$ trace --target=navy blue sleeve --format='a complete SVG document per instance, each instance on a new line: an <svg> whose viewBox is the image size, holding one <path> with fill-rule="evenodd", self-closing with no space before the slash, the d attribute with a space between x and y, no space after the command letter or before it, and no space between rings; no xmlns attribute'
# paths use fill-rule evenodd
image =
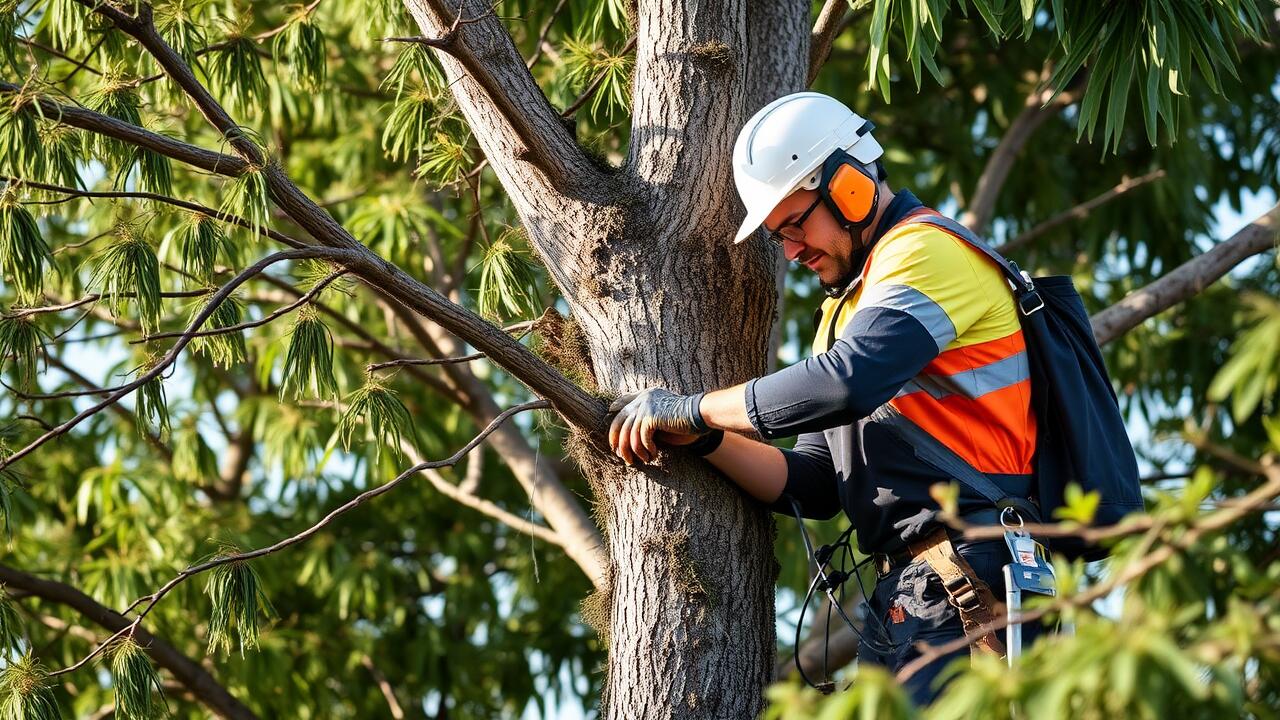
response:
<svg viewBox="0 0 1280 720"><path fill-rule="evenodd" d="M841 509L837 477L827 441L822 432L801 434L792 450L781 449L787 465L787 477L783 495L769 507L775 512L793 516L794 510L788 496L795 499L803 517L810 519L825 520L835 516Z"/></svg>
<svg viewBox="0 0 1280 720"><path fill-rule="evenodd" d="M748 418L762 437L770 439L817 431L851 423L866 416L893 397L906 382L916 376L940 351L933 334L914 316L898 309L879 307L861 308L828 351L776 372L750 381L744 390Z"/></svg>

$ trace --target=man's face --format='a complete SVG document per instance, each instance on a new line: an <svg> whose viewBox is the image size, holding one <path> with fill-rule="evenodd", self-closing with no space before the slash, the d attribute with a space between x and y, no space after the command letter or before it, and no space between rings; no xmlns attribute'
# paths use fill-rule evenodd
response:
<svg viewBox="0 0 1280 720"><path fill-rule="evenodd" d="M799 227L794 224L819 198L817 191L801 189L784 199L766 218L764 224L767 233L780 229L784 238L783 251L788 261L798 261L817 274L823 285L834 285L849 275L852 267L853 244L849 233L840 226L825 205L820 202Z"/></svg>

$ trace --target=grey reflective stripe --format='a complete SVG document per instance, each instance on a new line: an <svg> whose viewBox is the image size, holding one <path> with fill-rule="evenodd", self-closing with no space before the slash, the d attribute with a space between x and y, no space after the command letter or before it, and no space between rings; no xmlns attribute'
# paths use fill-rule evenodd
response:
<svg viewBox="0 0 1280 720"><path fill-rule="evenodd" d="M867 288L858 303L859 311L865 308L878 307L897 310L907 313L920 322L933 338L940 352L956 338L956 331L952 322L944 310L930 298L915 288L901 284L881 284Z"/></svg>
<svg viewBox="0 0 1280 720"><path fill-rule="evenodd" d="M1025 351L983 366L948 376L943 375L921 374L905 384L895 397L923 391L938 400L951 395L961 395L974 399L1021 382L1030 378L1029 365Z"/></svg>

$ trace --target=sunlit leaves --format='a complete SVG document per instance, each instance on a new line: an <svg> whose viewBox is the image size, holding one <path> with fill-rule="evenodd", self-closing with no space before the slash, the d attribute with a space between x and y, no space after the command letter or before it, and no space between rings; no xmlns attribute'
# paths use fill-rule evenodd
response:
<svg viewBox="0 0 1280 720"><path fill-rule="evenodd" d="M10 663L0 672L0 717L4 720L58 720L62 717L52 693L52 684L48 678L48 670L29 652Z"/></svg>
<svg viewBox="0 0 1280 720"><path fill-rule="evenodd" d="M234 109L244 112L253 112L259 110L266 95L266 81L255 41L248 36L237 35L229 38L224 46L206 56L206 67L213 84L221 90L223 99Z"/></svg>
<svg viewBox="0 0 1280 720"><path fill-rule="evenodd" d="M175 478L190 483L208 483L218 477L218 461L213 451L205 441L194 421L181 424L179 431L174 434L172 467Z"/></svg>
<svg viewBox="0 0 1280 720"><path fill-rule="evenodd" d="M0 654L7 662L21 651L23 636L21 621L13 604L13 600L5 586L0 585Z"/></svg>
<svg viewBox="0 0 1280 720"><path fill-rule="evenodd" d="M457 138L451 133L442 131L435 134L434 141L421 150L420 161L414 176L430 181L435 187L444 187L461 181L472 168L465 140Z"/></svg>
<svg viewBox="0 0 1280 720"><path fill-rule="evenodd" d="M1136 93L1148 139L1154 145L1160 124L1172 135L1176 132L1175 96L1187 94L1187 77L1197 71L1214 92L1221 92L1220 72L1235 74L1234 35L1258 40L1263 23L1258 6L1253 0L1232 0L1214 3L1169 2L1165 0L1118 3L1093 3L1035 2L1031 0L972 0L973 13L999 38L1029 37L1037 22L1051 21L1058 30L1058 51L1052 59L1051 87L1060 93L1087 66L1089 75L1080 109L1079 134L1092 138L1100 125L1103 144L1117 151L1127 109ZM941 39L942 20L952 8L949 0L888 0L875 3L870 28L869 87L881 89L887 103L892 70L889 54L890 35L901 33L908 63L919 86L922 63L941 84L943 80L934 63ZM960 2L961 11L969 13L969 2Z"/></svg>
<svg viewBox="0 0 1280 720"><path fill-rule="evenodd" d="M97 89L85 98L85 104L89 109L136 126L141 126L140 103L136 88L118 76L108 76L103 78ZM122 169L129 167L136 158L135 147L102 134L93 133L85 135L90 152L99 159L107 162L110 166Z"/></svg>
<svg viewBox="0 0 1280 720"><path fill-rule="evenodd" d="M566 78L572 88L582 93L598 80L599 84L590 102L590 114L597 117L602 105L609 120L617 113L630 111L630 77L632 66L631 55L611 52L598 45L572 40L566 41L564 54Z"/></svg>
<svg viewBox="0 0 1280 720"><path fill-rule="evenodd" d="M269 601L262 590L260 579L251 565L245 561L235 561L222 564L210 570L204 591L213 605L208 630L208 652L229 652L233 645L233 633L240 653L257 645L263 620L274 614ZM228 548L219 557L229 556L234 552Z"/></svg>
<svg viewBox="0 0 1280 720"><path fill-rule="evenodd" d="M524 252L514 244L520 237L516 231L508 231L503 233L486 248L479 266L478 304L481 314L487 317L498 318L504 316L519 317L533 313L536 309L536 290L535 267Z"/></svg>
<svg viewBox="0 0 1280 720"><path fill-rule="evenodd" d="M245 360L246 352L243 331L235 331L201 335L193 338L191 345L192 351L207 355L215 366L229 367ZM205 330L219 330L233 327L242 323L243 309L234 296L228 296L216 305L200 329ZM206 307L197 303L193 308L191 315L192 321Z"/></svg>
<svg viewBox="0 0 1280 720"><path fill-rule="evenodd" d="M407 160L427 146L435 125L435 111L432 93L419 89L406 94L397 100L385 126L382 138L382 146L388 157L398 160Z"/></svg>
<svg viewBox="0 0 1280 720"><path fill-rule="evenodd" d="M328 329L309 305L300 310L291 333L283 371L283 380L281 386L281 396L290 395L295 398L307 396L322 398L333 398L337 393L337 384L333 372L333 341Z"/></svg>
<svg viewBox="0 0 1280 720"><path fill-rule="evenodd" d="M42 124L40 146L43 157L43 170L40 174L40 179L50 183L73 188L81 188L85 185L79 175L78 164L82 155L83 140L78 131L67 125L50 121Z"/></svg>
<svg viewBox="0 0 1280 720"><path fill-rule="evenodd" d="M117 714L128 720L151 720L160 715L167 715L159 674L142 649L131 637L127 637L112 647L110 660L112 681L115 691Z"/></svg>
<svg viewBox="0 0 1280 720"><path fill-rule="evenodd" d="M37 113L36 107L28 95L20 93L0 97L0 170L10 175L29 177L38 175L42 162Z"/></svg>
<svg viewBox="0 0 1280 720"><path fill-rule="evenodd" d="M1071 483L1066 486L1064 497L1064 504L1054 510L1054 519L1062 521L1073 521L1085 525L1092 523L1102 496L1096 490L1085 493L1077 483Z"/></svg>
<svg viewBox="0 0 1280 720"><path fill-rule="evenodd" d="M45 265L54 263L52 255L33 216L20 204L17 190L9 184L0 195L0 274L17 289L19 302L30 303L38 299L43 288Z"/></svg>
<svg viewBox="0 0 1280 720"><path fill-rule="evenodd" d="M416 87L431 96L443 89L444 77L427 46L417 43L406 43L398 55L392 67L381 84L382 89L387 90L394 88L397 102L406 90Z"/></svg>
<svg viewBox="0 0 1280 720"><path fill-rule="evenodd" d="M313 22L309 12L302 8L290 21L286 29L274 38L272 50L277 66L286 68L290 79L295 85L308 90L317 90L324 84L327 67L326 46L324 33L318 25Z"/></svg>
<svg viewBox="0 0 1280 720"><path fill-rule="evenodd" d="M161 311L161 291L159 275L159 265L154 248L133 228L127 225L119 225L117 229L117 242L110 244L90 259L93 268L89 286L101 292L117 314L123 311L126 299L131 299L137 309L137 314L144 330L150 332L158 328Z"/></svg>
<svg viewBox="0 0 1280 720"><path fill-rule="evenodd" d="M224 197L220 209L222 213L237 216L248 221L249 229L253 239L270 225L270 207L269 194L265 172L260 168L251 168L244 173L228 181L224 186Z"/></svg>
<svg viewBox="0 0 1280 720"><path fill-rule="evenodd" d="M829 720L856 718L860 720L908 720L918 715L902 688L888 671L876 665L859 666L849 688L826 699L819 692L796 683L778 683L765 692L770 704L761 716L761 720L808 720L814 718Z"/></svg>
<svg viewBox="0 0 1280 720"><path fill-rule="evenodd" d="M30 388L38 376L38 362L45 354L45 345L48 335L40 328L34 314L21 317L0 317L0 370L9 369L16 385L22 389Z"/></svg>
<svg viewBox="0 0 1280 720"><path fill-rule="evenodd" d="M1275 401L1280 388L1280 301L1257 293L1245 295L1245 320L1253 325L1240 334L1231 347L1230 358L1214 378L1208 393L1210 399L1218 403L1231 397L1232 415L1237 422L1243 422L1261 405L1266 412L1275 410Z"/></svg>
<svg viewBox="0 0 1280 720"><path fill-rule="evenodd" d="M176 232L182 272L193 277L196 283L205 284L212 280L220 256L229 265L237 259L235 250L221 224L209 216L199 213L191 213Z"/></svg>
<svg viewBox="0 0 1280 720"><path fill-rule="evenodd" d="M0 62L10 68L16 68L18 49L15 37L20 25L18 13L19 5L18 0L0 0Z"/></svg>
<svg viewBox="0 0 1280 720"><path fill-rule="evenodd" d="M401 444L406 436L413 438L413 427L412 418L397 394L375 379L371 378L350 397L348 406L339 422L338 429L345 449L349 450L354 442L367 437L375 442L376 454L380 454L384 446L390 448L398 457L401 453Z"/></svg>
<svg viewBox="0 0 1280 720"><path fill-rule="evenodd" d="M163 377L159 375L143 383L135 392L135 421L140 433L156 432L161 441L167 441L170 430L170 421ZM138 369L141 374L151 369L148 365L144 365Z"/></svg>

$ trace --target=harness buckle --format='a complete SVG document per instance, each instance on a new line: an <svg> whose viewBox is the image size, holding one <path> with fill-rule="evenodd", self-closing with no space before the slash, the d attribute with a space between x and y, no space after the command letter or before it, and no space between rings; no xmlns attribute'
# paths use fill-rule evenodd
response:
<svg viewBox="0 0 1280 720"><path fill-rule="evenodd" d="M1029 316L1043 309L1045 305L1044 301L1033 285L1031 290L1017 300L1020 312L1025 316Z"/></svg>

